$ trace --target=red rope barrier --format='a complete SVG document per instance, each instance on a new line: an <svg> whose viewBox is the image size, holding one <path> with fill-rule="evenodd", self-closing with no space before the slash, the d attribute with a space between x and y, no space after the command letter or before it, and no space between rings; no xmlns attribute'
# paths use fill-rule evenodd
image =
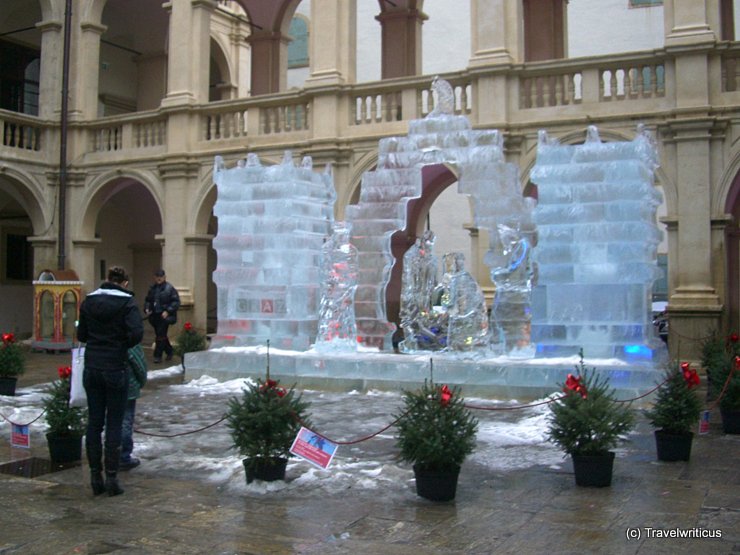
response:
<svg viewBox="0 0 740 555"><path fill-rule="evenodd" d="M718 397L713 404L708 410L714 410L718 405L725 394L730 383L732 379L733 375L737 368L737 364L731 368L726 381Z"/></svg>

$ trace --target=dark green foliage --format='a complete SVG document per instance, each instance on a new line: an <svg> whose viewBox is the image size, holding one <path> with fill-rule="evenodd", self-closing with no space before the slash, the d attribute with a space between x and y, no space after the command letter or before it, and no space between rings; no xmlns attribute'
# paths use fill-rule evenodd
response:
<svg viewBox="0 0 740 555"><path fill-rule="evenodd" d="M0 345L0 377L16 377L24 373L25 369L25 353L22 346L13 339L9 339L3 341Z"/></svg>
<svg viewBox="0 0 740 555"><path fill-rule="evenodd" d="M737 334L733 333L725 339L714 334L702 344L701 357L701 363L706 372L709 379L710 392L713 398L718 398L727 384L727 388L722 396L720 403L722 409L730 411L740 410L740 369L735 370L728 384L728 379L736 363L736 357L740 356L740 342Z"/></svg>
<svg viewBox="0 0 740 555"><path fill-rule="evenodd" d="M656 398L652 409L646 411L646 415L654 427L672 434L684 434L690 432L692 427L698 422L702 407L702 403L695 391L689 388L679 364L674 363L666 369L664 376L665 382L658 388Z"/></svg>
<svg viewBox="0 0 740 555"><path fill-rule="evenodd" d="M290 454L289 450L301 426L311 427L311 424L306 412L310 404L302 400L302 395L296 393L293 387L287 390L280 387L279 382L267 379L266 383L258 379L256 383L251 383L244 388L241 398L234 397L229 400L227 416L227 422L234 445L242 456L253 461L258 458L267 459L274 457L288 458Z"/></svg>
<svg viewBox="0 0 740 555"><path fill-rule="evenodd" d="M83 408L69 406L70 388L70 378L63 378L52 383L49 396L44 399L43 405L46 411L46 419L48 427L48 432L56 435L67 436L82 436L85 432L86 428L87 410Z"/></svg>
<svg viewBox="0 0 740 555"><path fill-rule="evenodd" d="M580 393L567 389L565 397L550 404L551 412L549 420L548 435L550 440L569 454L593 455L606 453L618 443L619 436L629 431L634 426L634 416L628 404L616 402L613 389L609 388L608 379L597 375L595 367L587 371L583 361L583 352L580 351L580 362L576 367L576 371L581 377L581 383L585 386L587 395L584 399Z"/></svg>
<svg viewBox="0 0 740 555"><path fill-rule="evenodd" d="M448 403L444 406L441 396L441 387L425 380L424 386L417 392L404 391L404 410L397 423L397 437L401 460L421 467L428 470L449 470L461 465L465 458L474 450L478 423L465 406L458 387L453 387L451 391L452 395Z"/></svg>
<svg viewBox="0 0 740 555"><path fill-rule="evenodd" d="M176 344L173 348L174 353L179 357L183 357L185 353L207 350L207 340L206 335L195 330L190 323L186 322L183 328L176 338Z"/></svg>

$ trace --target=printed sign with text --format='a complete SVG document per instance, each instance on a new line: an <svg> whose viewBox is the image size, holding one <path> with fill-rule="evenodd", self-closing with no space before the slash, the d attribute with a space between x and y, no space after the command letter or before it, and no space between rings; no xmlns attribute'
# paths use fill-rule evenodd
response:
<svg viewBox="0 0 740 555"><path fill-rule="evenodd" d="M337 450L337 445L324 437L301 426L298 434L291 447L290 452L297 456L302 458L320 468L325 469L329 466Z"/></svg>

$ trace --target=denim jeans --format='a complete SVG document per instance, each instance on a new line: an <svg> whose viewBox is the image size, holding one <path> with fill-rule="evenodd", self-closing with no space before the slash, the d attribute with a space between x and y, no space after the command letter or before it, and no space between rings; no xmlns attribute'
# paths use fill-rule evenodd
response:
<svg viewBox="0 0 740 555"><path fill-rule="evenodd" d="M128 372L122 364L121 369L111 369L101 370L85 367L83 377L83 384L85 388L88 402L88 412L87 441L95 446L101 446L101 434L105 429L105 451L119 449L121 442L122 423L128 395Z"/></svg>
<svg viewBox="0 0 740 555"><path fill-rule="evenodd" d="M130 461L133 449L133 429L135 417L136 403L136 399L129 399L126 404L122 424L121 451L120 460L123 462L128 462Z"/></svg>

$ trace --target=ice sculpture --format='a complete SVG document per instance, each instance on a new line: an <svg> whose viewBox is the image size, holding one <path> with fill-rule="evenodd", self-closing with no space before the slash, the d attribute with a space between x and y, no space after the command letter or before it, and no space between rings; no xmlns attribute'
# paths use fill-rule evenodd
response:
<svg viewBox="0 0 740 555"><path fill-rule="evenodd" d="M652 186L658 158L652 138L642 127L633 141L601 143L596 127L590 126L584 145L558 145L541 130L536 164L531 173L531 180L537 184L539 201L535 214L538 231L538 243L533 253L538 270L538 282L533 291L532 334L542 356L573 355L581 346L589 356L655 360L656 349L663 351L651 324L651 295L653 282L659 275L656 252L662 235L656 224L656 210L661 201L660 193Z"/></svg>
<svg viewBox="0 0 740 555"><path fill-rule="evenodd" d="M264 167L255 153L249 153L246 162L225 170L223 159L219 156L215 159L214 178L219 194L213 211L218 219L218 233L213 243L219 261L213 276L218 292L218 329L211 345L233 345L240 346L263 345L269 338L273 346L304 351L316 340L318 322L320 254L325 237L330 233L336 195L330 170L321 174L313 172L311 159L307 156L298 168L287 151L281 164Z"/></svg>
<svg viewBox="0 0 740 555"><path fill-rule="evenodd" d="M400 319L405 338L400 347L403 352L415 352L419 350L440 350L446 346L447 334L446 322L441 321L445 315L435 310L432 304L432 295L437 284L438 260L433 251L435 236L431 230L426 230L404 256L401 297L400 302Z"/></svg>
<svg viewBox="0 0 740 555"><path fill-rule="evenodd" d="M357 345L354 300L358 275L358 251L350 242L351 225L346 222L334 222L333 233L323 246L321 254L321 298L319 312L318 334L315 349L320 352L335 351L357 351Z"/></svg>
<svg viewBox="0 0 740 555"><path fill-rule="evenodd" d="M390 279L394 258L391 252L391 235L397 231L407 229L407 205L410 200L421 198L426 185L422 177L423 166L443 164L455 169L458 179L458 192L471 196L476 227L489 233L490 248L484 262L494 271L502 252L497 230L499 222L518 229L526 236L533 233L532 204L522 196L517 165L504 162L503 137L497 130L474 130L466 116L456 114L456 92L448 82L435 78L432 87L435 98L435 108L424 118L410 121L408 136L391 137L380 140L377 169L363 173L359 204L347 206L346 216L353 224L353 240L360 250L360 282L358 286L356 307L358 332L364 343L389 350L394 327L386 318L386 289ZM463 88L460 98L465 98Z"/></svg>
<svg viewBox="0 0 740 555"><path fill-rule="evenodd" d="M446 303L446 310L448 317L448 330L447 349L451 351L473 351L485 349L488 344L488 316L483 292L475 279L464 267L464 256L461 252L444 254L446 265L451 266L451 274L449 280L449 299Z"/></svg>
<svg viewBox="0 0 740 555"><path fill-rule="evenodd" d="M491 351L497 354L504 354L513 358L532 358L535 354L536 348L531 342L531 317L532 269L531 258L532 248L531 239L521 231L518 223L507 225L502 223L497 225L499 248L495 250L496 258L491 257L491 276L496 288L490 318L491 340Z"/></svg>

